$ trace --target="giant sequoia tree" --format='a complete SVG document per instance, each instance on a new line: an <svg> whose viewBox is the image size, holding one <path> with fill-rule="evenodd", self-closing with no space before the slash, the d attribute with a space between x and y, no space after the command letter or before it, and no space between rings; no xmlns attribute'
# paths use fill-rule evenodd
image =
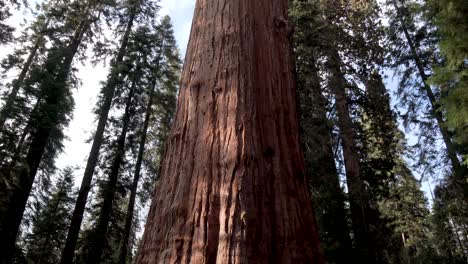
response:
<svg viewBox="0 0 468 264"><path fill-rule="evenodd" d="M299 144L298 123L295 107L295 88L289 51L288 37L290 30L287 21L288 1L251 0L197 0L192 31L182 78L177 112L170 137L159 183L156 191L136 263L169 263L173 262L202 263L324 263L319 250L317 232L304 173L304 164Z"/></svg>

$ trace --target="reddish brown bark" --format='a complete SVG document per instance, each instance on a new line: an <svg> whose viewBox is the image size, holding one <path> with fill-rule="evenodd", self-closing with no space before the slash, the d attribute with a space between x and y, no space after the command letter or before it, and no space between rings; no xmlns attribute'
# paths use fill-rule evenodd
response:
<svg viewBox="0 0 468 264"><path fill-rule="evenodd" d="M305 180L303 155L300 150L295 99L295 88L289 52L287 17L288 0L198 0L182 78L177 110L159 182L150 211L137 263L324 263L318 244L318 239L309 194Z"/></svg>

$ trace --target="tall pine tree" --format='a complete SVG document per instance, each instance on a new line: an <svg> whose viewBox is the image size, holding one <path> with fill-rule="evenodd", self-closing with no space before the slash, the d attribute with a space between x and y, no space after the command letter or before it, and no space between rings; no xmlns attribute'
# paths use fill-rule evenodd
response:
<svg viewBox="0 0 468 264"><path fill-rule="evenodd" d="M300 151L299 132L295 100L295 89L288 37L288 1L257 1L197 0L192 31L183 72L177 109L161 171L161 176L155 193L136 263L197 262L216 263L324 263L318 245L318 237L305 177L303 157Z"/></svg>
<svg viewBox="0 0 468 264"><path fill-rule="evenodd" d="M168 134L169 128L175 109L175 97L179 79L180 61L170 19L167 15L162 20L160 24L152 34L147 34L144 29L140 29L141 34L138 38L144 41L142 48L150 50L154 43L158 43L153 59L148 62L152 64L148 78L148 94L146 100L143 125L140 126L138 133L140 137L136 161L133 175L133 180L129 190L130 194L123 233L119 251L119 263L123 264L126 263L130 246L129 241L132 226L134 222L134 213L138 186L140 181L144 155L148 139L148 132L151 122L151 129L156 131L158 136L156 140L153 144L157 144L156 151L158 156L162 156L164 149L165 141ZM159 162L152 159L150 162Z"/></svg>
<svg viewBox="0 0 468 264"><path fill-rule="evenodd" d="M292 1L291 16L294 23L294 49L296 60L296 68L298 91L301 133L302 142L310 185L314 202L314 206L321 241L327 260L331 263L347 263L352 255L352 247L345 205L345 197L340 185L340 181L335 163L331 136L332 132L331 122L327 117L327 101L322 92L322 84L319 71L320 64L319 60L324 44L323 32L322 28L324 24L316 1Z"/></svg>
<svg viewBox="0 0 468 264"><path fill-rule="evenodd" d="M133 26L139 19L144 21L155 15L157 8L156 2L152 1L132 0L124 1L124 14L121 18L119 29L123 28L122 37L119 47L114 60L112 62L109 77L102 89L98 112L99 118L90 153L85 170L78 197L68 235L61 262L62 264L71 263L73 258L79 233L80 228L84 213L87 199L91 186L93 176L99 156L99 152L103 141L103 137L109 114L117 85L122 81L122 69L125 67L123 63Z"/></svg>
<svg viewBox="0 0 468 264"><path fill-rule="evenodd" d="M457 171L460 167L459 154L453 141L451 133L445 125L446 118L440 108L441 91L439 86L431 86L429 79L434 72L433 68L440 63L436 38L432 21L427 20L424 14L425 10L420 0L388 0L386 5L389 22L387 42L390 48L389 62L400 78L399 90L401 107L405 110L403 114L405 127L416 126L419 140L415 146L419 153L418 165L425 171L434 174L440 159L437 139L441 136L446 151L446 155L452 166L452 171Z"/></svg>
<svg viewBox="0 0 468 264"><path fill-rule="evenodd" d="M47 198L43 207L39 212L33 224L32 232L26 236L27 246L27 252L26 256L28 260L33 263L59 263L61 251L66 237L67 228L70 222L72 206L74 202L74 192L73 188L74 172L73 168L67 167L60 174L54 187L52 188L50 197Z"/></svg>
<svg viewBox="0 0 468 264"><path fill-rule="evenodd" d="M60 141L63 136L62 129L68 123L73 106L73 100L71 96L69 79L73 61L81 46L83 39L90 31L91 26L97 19L103 5L93 0L77 3L74 14L76 24L70 23L70 27L61 38L55 38L48 53L40 74L40 78L37 82L38 95L39 100L37 110L31 114L31 134L28 144L28 149L26 156L15 162L6 176L8 184L1 186L1 206L0 233L2 237L1 245L7 253L0 257L1 263L8 263L11 257L8 252L13 252L15 241L28 198L39 167L49 144Z"/></svg>

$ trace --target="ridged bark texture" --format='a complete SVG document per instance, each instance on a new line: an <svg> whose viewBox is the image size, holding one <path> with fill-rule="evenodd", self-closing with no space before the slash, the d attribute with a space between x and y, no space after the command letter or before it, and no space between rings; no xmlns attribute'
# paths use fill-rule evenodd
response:
<svg viewBox="0 0 468 264"><path fill-rule="evenodd" d="M288 38L287 12L288 0L197 0L192 31L182 78L177 110L158 186L156 190L138 257L138 263L324 263L318 244L318 237L305 177L303 156L300 149L295 97L295 87Z"/></svg>

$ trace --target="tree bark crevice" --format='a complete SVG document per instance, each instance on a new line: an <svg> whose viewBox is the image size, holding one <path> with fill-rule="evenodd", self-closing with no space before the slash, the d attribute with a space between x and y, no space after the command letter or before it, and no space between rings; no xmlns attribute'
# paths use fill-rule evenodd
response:
<svg viewBox="0 0 468 264"><path fill-rule="evenodd" d="M324 263L318 247L318 241L310 199L305 180L303 159L299 143L297 115L295 111L295 88L288 39L282 27L275 27L275 17L286 17L288 8L287 1L272 2L265 0L254 1L198 0L182 78L177 111L160 177L136 263Z"/></svg>

